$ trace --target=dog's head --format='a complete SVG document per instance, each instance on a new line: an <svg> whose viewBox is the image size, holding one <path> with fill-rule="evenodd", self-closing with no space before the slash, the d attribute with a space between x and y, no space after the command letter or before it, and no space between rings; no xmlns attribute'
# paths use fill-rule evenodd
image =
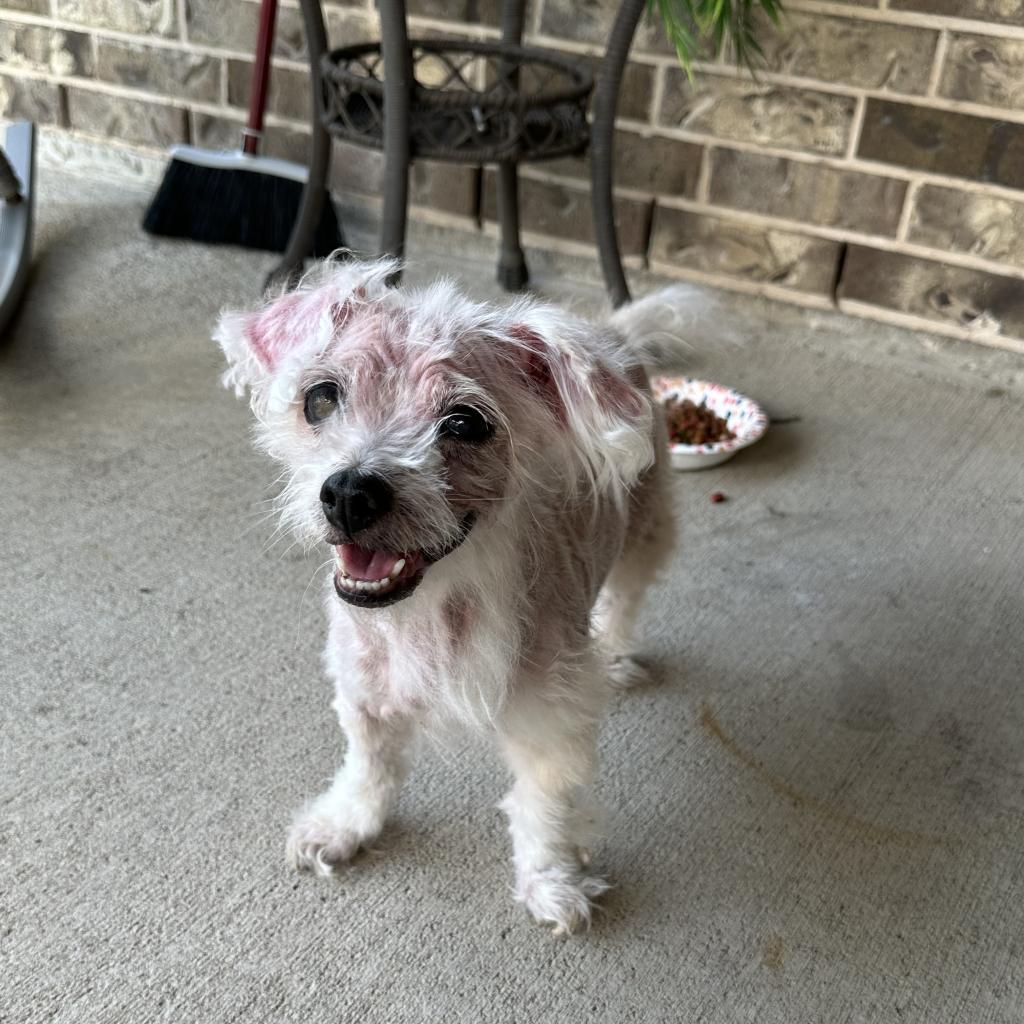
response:
<svg viewBox="0 0 1024 1024"><path fill-rule="evenodd" d="M249 312L223 314L215 336L230 363L223 382L250 395L264 449L286 465L288 481L281 497L285 520L308 542L325 542L336 548L335 590L349 604L373 609L410 596L431 566L465 542L477 525L515 519L513 526L528 530L535 501L558 506L599 496L623 502L633 481L652 460L650 401L628 381L626 356L617 338L554 308L523 300L501 309L469 301L446 280L422 290L392 290L384 283L396 267L394 262L324 264L296 289Z"/></svg>

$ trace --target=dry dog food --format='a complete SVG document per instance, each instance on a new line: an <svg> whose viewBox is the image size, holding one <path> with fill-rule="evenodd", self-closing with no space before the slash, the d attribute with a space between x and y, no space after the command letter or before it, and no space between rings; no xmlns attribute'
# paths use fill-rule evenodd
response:
<svg viewBox="0 0 1024 1024"><path fill-rule="evenodd" d="M735 435L731 432L725 419L718 416L702 402L698 405L689 399L678 400L670 397L665 405L669 437L670 441L677 444L698 445L733 439Z"/></svg>

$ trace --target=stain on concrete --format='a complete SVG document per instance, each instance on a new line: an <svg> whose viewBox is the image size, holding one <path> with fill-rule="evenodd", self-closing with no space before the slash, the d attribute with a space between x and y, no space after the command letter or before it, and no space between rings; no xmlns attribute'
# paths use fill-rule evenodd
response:
<svg viewBox="0 0 1024 1024"><path fill-rule="evenodd" d="M767 937L763 945L761 957L761 965L773 971L780 971L784 965L785 953L783 936L772 934Z"/></svg>
<svg viewBox="0 0 1024 1024"><path fill-rule="evenodd" d="M755 772L776 794L789 802L795 809L808 811L847 830L852 837L877 843L912 848L928 846L951 847L958 844L955 840L932 836L917 831L886 826L852 815L820 799L802 792L785 780L775 775L753 755L746 751L723 729L710 706L706 702L701 705L700 723L706 732L740 762Z"/></svg>

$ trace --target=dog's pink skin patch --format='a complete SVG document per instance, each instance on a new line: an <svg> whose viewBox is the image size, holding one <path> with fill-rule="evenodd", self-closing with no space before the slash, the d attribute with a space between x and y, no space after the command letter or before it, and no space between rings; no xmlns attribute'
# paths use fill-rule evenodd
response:
<svg viewBox="0 0 1024 1024"><path fill-rule="evenodd" d="M539 388L562 425L568 425L568 411L565 405L585 401L584 391L567 355L551 348L533 331L524 325L514 325L509 331L510 335L524 345L524 369L528 377ZM588 384L599 404L605 412L637 417L643 410L643 399L629 381L603 364L598 364L589 374Z"/></svg>
<svg viewBox="0 0 1024 1024"><path fill-rule="evenodd" d="M523 369L527 376L539 390L561 424L568 425L568 414L561 396L555 374L562 370L559 378L571 382L573 376L569 373L568 360L562 355L557 353L557 358L566 365L560 366L552 362L552 352L539 335L524 325L513 325L508 332L511 337L522 343Z"/></svg>
<svg viewBox="0 0 1024 1024"><path fill-rule="evenodd" d="M367 307L349 309L339 325L339 317L343 311L332 311L335 321L335 343L328 352L331 357L343 360L349 374L353 376L352 397L372 408L379 408L386 393L389 400L396 396L387 392L398 384L396 370L401 369L406 380L413 376L408 365L409 357L403 345L404 339L399 335L395 317L389 313Z"/></svg>
<svg viewBox="0 0 1024 1024"><path fill-rule="evenodd" d="M250 345L264 366L270 369L274 368L282 355L298 340L295 335L297 315L303 306L309 304L306 296L294 294L284 296L252 319L247 326L246 333Z"/></svg>
<svg viewBox="0 0 1024 1024"><path fill-rule="evenodd" d="M618 413L630 416L639 416L643 410L643 399L635 387L629 381L600 364L591 374L591 385L598 402L606 412Z"/></svg>
<svg viewBox="0 0 1024 1024"><path fill-rule="evenodd" d="M330 313L336 334L342 330L352 317L353 309L352 304L347 301L343 303L334 303L330 308Z"/></svg>
<svg viewBox="0 0 1024 1024"><path fill-rule="evenodd" d="M448 596L444 603L443 610L444 621L448 636L449 645L453 653L457 653L467 645L472 630L473 610L466 594L455 592Z"/></svg>
<svg viewBox="0 0 1024 1024"><path fill-rule="evenodd" d="M320 330L325 313L330 317L336 334L351 320L353 309L349 302L338 303L327 296L315 292L311 293L290 293L283 296L250 320L246 330L247 340L262 364L272 371L284 356L296 346Z"/></svg>

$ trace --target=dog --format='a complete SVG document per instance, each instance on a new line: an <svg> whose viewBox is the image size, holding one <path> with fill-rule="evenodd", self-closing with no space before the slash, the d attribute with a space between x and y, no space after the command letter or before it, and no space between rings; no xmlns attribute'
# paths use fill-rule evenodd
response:
<svg viewBox="0 0 1024 1024"><path fill-rule="evenodd" d="M214 335L228 362L223 384L251 397L259 446L285 467L281 520L306 543L332 548L325 666L336 690L333 705L347 740L346 756L330 787L297 814L287 839L287 859L296 868L328 876L378 837L408 769L415 734L466 725L493 735L515 779L501 805L510 820L517 897L536 920L564 934L589 925L595 901L609 885L589 864L597 814L590 799L600 718L610 692L643 679L643 664L633 656L632 631L642 599L673 547L674 526L667 489L665 426L648 389L643 349L673 307L661 296L631 304L599 326L529 297L498 306L472 301L447 279L421 289L389 288L396 261L329 261L309 273L297 287L248 311L223 313Z"/></svg>

